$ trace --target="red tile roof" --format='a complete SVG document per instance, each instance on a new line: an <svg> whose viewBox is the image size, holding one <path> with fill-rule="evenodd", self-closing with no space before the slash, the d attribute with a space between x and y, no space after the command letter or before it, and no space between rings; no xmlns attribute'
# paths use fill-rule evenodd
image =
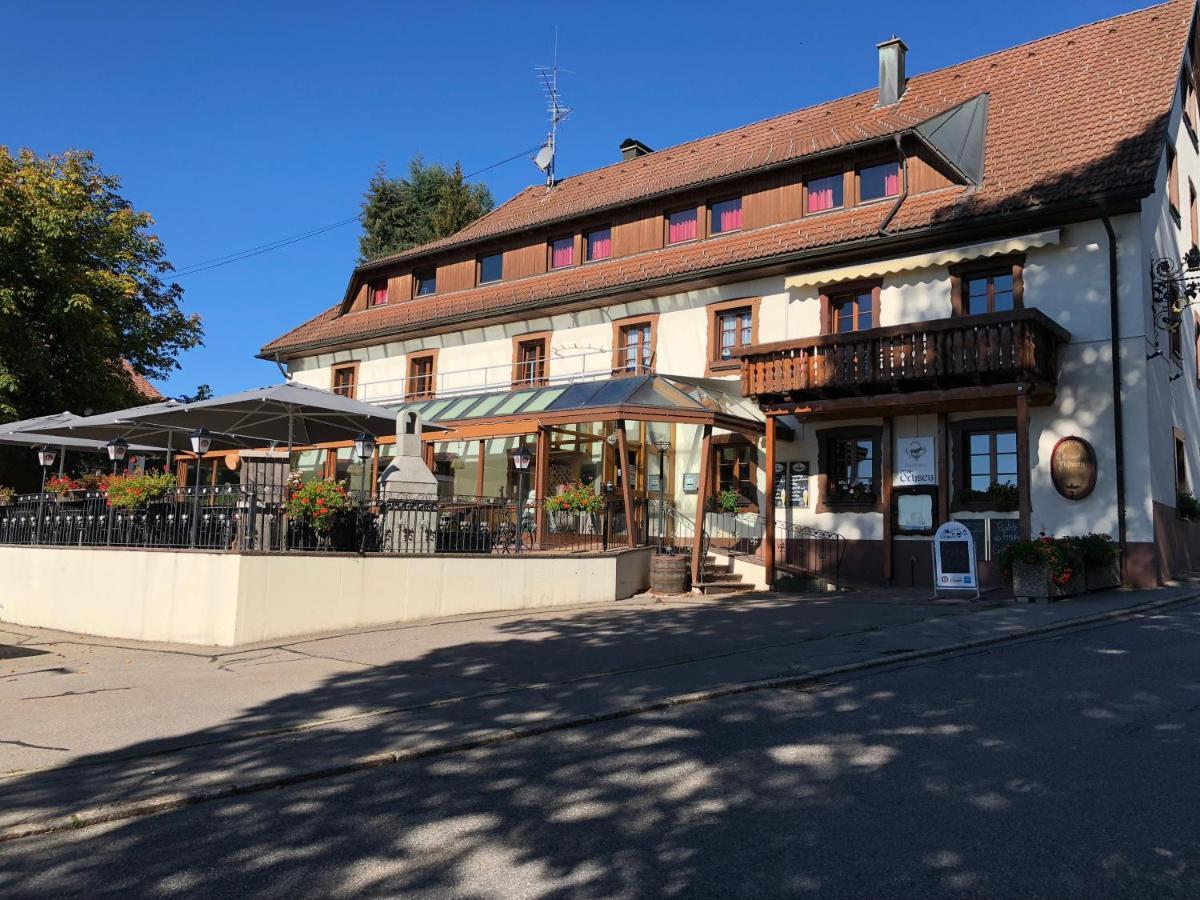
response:
<svg viewBox="0 0 1200 900"><path fill-rule="evenodd" d="M983 184L976 188L956 188L908 197L888 230L902 232L970 217L1036 208L1070 200L1128 191L1149 193L1161 154L1161 144L1194 9L1191 0L1174 1L1086 26L909 79L902 101L886 109L874 109L875 89L568 178L550 190L530 188L452 237L389 258L393 261L586 213L903 131L984 92L990 100ZM571 300L572 296L842 243L875 235L888 207L873 204L594 264L338 316L340 303L263 347L264 354L381 335L465 315L484 314L545 299Z"/></svg>
<svg viewBox="0 0 1200 900"><path fill-rule="evenodd" d="M164 399L162 393L147 380L144 376L137 372L127 360L121 359L121 365L130 379L136 392L142 397L149 401L155 401Z"/></svg>

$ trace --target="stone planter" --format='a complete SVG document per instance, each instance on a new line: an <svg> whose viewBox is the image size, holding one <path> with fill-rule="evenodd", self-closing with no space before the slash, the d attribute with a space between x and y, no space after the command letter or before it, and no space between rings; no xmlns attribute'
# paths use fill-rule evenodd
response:
<svg viewBox="0 0 1200 900"><path fill-rule="evenodd" d="M1109 563L1098 565L1086 565L1084 573L1085 587L1088 592L1116 589L1121 583L1121 569L1119 557Z"/></svg>
<svg viewBox="0 0 1200 900"><path fill-rule="evenodd" d="M1020 601L1035 602L1039 600L1051 602L1082 593L1084 589L1084 577L1082 573L1078 573L1065 585L1061 587L1053 583L1047 568L1014 561L1012 570L1014 596Z"/></svg>

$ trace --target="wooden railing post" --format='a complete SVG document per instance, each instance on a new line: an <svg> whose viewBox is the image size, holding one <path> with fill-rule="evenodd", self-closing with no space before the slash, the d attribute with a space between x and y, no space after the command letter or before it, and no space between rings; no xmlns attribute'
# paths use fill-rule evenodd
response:
<svg viewBox="0 0 1200 900"><path fill-rule="evenodd" d="M767 415L765 425L765 466L766 470L764 506L765 513L764 520L763 559L765 571L765 581L768 587L772 586L774 581L776 549L775 544L776 491L775 476L776 442L776 416Z"/></svg>

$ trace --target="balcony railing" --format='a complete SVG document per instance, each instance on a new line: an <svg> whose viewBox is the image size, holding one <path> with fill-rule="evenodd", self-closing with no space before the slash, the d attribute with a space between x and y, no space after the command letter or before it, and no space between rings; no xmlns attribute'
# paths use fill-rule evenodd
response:
<svg viewBox="0 0 1200 900"><path fill-rule="evenodd" d="M1057 377L1057 347L1070 339L1070 333L1035 308L1005 312L914 323L754 346L741 350L743 393L758 399L787 398L796 400L819 399L927 388L938 389L1028 381L1055 384Z"/></svg>

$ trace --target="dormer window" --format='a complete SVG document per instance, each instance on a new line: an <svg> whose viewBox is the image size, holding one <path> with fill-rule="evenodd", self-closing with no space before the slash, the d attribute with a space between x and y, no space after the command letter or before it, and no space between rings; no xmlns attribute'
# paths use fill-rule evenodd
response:
<svg viewBox="0 0 1200 900"><path fill-rule="evenodd" d="M610 258L612 253L612 228L605 227L589 231L585 236L586 261L595 261Z"/></svg>
<svg viewBox="0 0 1200 900"><path fill-rule="evenodd" d="M431 268L414 272L415 290L415 296L427 296L436 293L436 269Z"/></svg>
<svg viewBox="0 0 1200 900"><path fill-rule="evenodd" d="M805 181L805 208L807 213L814 213L843 207L844 180L842 173L813 179Z"/></svg>
<svg viewBox="0 0 1200 900"><path fill-rule="evenodd" d="M740 230L742 226L742 202L740 197L712 203L710 209L710 234L717 234Z"/></svg>
<svg viewBox="0 0 1200 900"><path fill-rule="evenodd" d="M478 284L500 281L503 275L503 253L497 253L479 257Z"/></svg>
<svg viewBox="0 0 1200 900"><path fill-rule="evenodd" d="M667 243L672 244L695 240L697 236L697 209L693 207L668 214L667 219Z"/></svg>
<svg viewBox="0 0 1200 900"><path fill-rule="evenodd" d="M557 269L572 266L574 262L574 237L569 236L551 241L550 269Z"/></svg>
<svg viewBox="0 0 1200 900"><path fill-rule="evenodd" d="M380 280L371 283L369 290L370 292L370 306L377 306L386 305L388 298L388 284L386 280Z"/></svg>
<svg viewBox="0 0 1200 900"><path fill-rule="evenodd" d="M900 192L900 167L898 162L889 162L881 164L865 167L858 170L859 200L863 202L897 196Z"/></svg>

